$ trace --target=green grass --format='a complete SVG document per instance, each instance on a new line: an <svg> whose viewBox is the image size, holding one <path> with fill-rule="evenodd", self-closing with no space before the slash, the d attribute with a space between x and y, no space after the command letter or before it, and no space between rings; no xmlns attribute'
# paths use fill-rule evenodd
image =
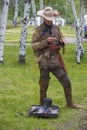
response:
<svg viewBox="0 0 87 130"><path fill-rule="evenodd" d="M61 30L64 36L69 37L75 37L76 36L75 33L75 28L72 28L71 30L71 26L63 26L65 27L61 27Z"/></svg>
<svg viewBox="0 0 87 130"><path fill-rule="evenodd" d="M16 43L20 43L20 39L22 28L21 26L15 27L17 28L12 27L12 24L11 26L10 24L11 28L10 27L6 30L5 43L9 43L7 44L11 43L9 44ZM31 40L32 35L34 28L33 27L29 27L28 29L27 40L28 44Z"/></svg>
<svg viewBox="0 0 87 130"><path fill-rule="evenodd" d="M73 119L80 114L80 110L75 110L69 109L65 107L65 100L62 88L58 81L57 80L52 74L48 91L48 96L53 99L53 104L58 105L59 105L60 109L59 113L59 117L55 119L45 119L39 118L27 117L29 110L30 106L34 104L39 104L39 86L38 82L39 78L39 71L36 59L32 50L31 46L27 46L26 57L26 64L22 65L21 66L18 62L18 58L19 48L18 46L5 46L4 53L4 62L6 63L0 65L0 130L57 130L59 127L61 123L65 123ZM81 61L81 64L76 64L75 57L75 49L74 45L66 45L66 53L63 57L65 62L68 73L72 82L73 90L73 101L84 106L87 111L87 68L87 54L85 54ZM85 49L87 49L87 45L85 43L84 45ZM76 130L77 130L77 124L75 124L74 129L76 128ZM62 130L63 125L62 127L61 125L61 130Z"/></svg>
<svg viewBox="0 0 87 130"><path fill-rule="evenodd" d="M5 43L9 43L7 44L11 43L9 44L16 43L20 43L20 36L22 28L23 27L19 26L16 28L13 27L13 25L9 24L7 27L5 39ZM67 37L75 37L75 29L72 29L72 31L70 26L63 26L65 27L61 27L61 30L64 36ZM27 42L28 43L32 42L31 41L31 39L34 29L31 25L28 29Z"/></svg>
<svg viewBox="0 0 87 130"><path fill-rule="evenodd" d="M66 47L66 52L63 56L64 61L70 78L72 83L73 95L73 101L85 107L84 108L83 110L76 110L70 109L65 107L65 100L63 90L60 84L55 77L51 74L51 78L50 83L48 90L48 97L52 98L53 105L59 105L60 108L59 113L59 117L55 119L46 119L40 118L28 117L28 113L31 106L31 105L35 104L38 105L39 103L39 83L38 85L39 77L39 70L36 57L35 57L32 49L31 46L27 46L26 51L26 64L22 65L18 63L19 53L19 46L5 46L4 49L4 64L0 64L0 130L79 130L80 121L82 124L82 121L83 113L87 112L87 50L87 44L83 42L83 45L85 49L85 54L81 60L81 64L77 64L75 58L75 45L73 44L67 44ZM17 30L13 28L14 29L10 29L11 31L20 33L20 28L18 29L17 27ZM17 38L15 36L15 32L13 37L12 35L11 37L14 41L14 36L15 40L19 39ZM7 33L7 37L10 37L10 35ZM81 115L81 121L79 118ZM9 30L6 31L8 32Z"/></svg>

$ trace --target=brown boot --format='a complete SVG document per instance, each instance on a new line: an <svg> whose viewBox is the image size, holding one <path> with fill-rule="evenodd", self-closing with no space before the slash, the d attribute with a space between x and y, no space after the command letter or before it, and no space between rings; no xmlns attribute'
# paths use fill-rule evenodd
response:
<svg viewBox="0 0 87 130"><path fill-rule="evenodd" d="M66 101L66 106L69 108L78 109L82 108L82 106L75 104L73 104L72 97L72 92L71 88L64 88L64 90Z"/></svg>

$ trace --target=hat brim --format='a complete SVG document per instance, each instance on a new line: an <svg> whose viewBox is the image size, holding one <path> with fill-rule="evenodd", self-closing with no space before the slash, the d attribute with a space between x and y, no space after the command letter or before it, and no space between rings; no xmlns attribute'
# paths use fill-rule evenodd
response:
<svg viewBox="0 0 87 130"><path fill-rule="evenodd" d="M44 10L44 9L39 11L38 10L37 15L43 18L44 19L51 21L56 17L52 16L54 17L47 17L43 14Z"/></svg>

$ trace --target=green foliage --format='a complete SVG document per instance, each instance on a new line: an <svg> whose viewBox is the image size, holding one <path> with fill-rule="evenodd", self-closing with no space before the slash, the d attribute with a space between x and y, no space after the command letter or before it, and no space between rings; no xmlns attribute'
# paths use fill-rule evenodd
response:
<svg viewBox="0 0 87 130"><path fill-rule="evenodd" d="M44 7L49 6L53 7L53 8L58 10L58 11L62 12L62 17L67 19L67 23L72 24L70 23L74 22L74 19L70 3L70 1L68 0L63 1L65 0L43 0ZM13 19L14 13L14 0L11 0L10 3L9 9L9 13L8 17L11 21ZM22 18L23 17L24 5L24 0L19 0L19 17ZM79 17L80 13L80 0L78 1L79 0L74 0L75 4L78 17ZM39 10L40 8L40 1L39 0L35 0L36 10ZM30 17L33 17L32 12L32 8L30 12ZM85 5L87 5L86 3Z"/></svg>
<svg viewBox="0 0 87 130"><path fill-rule="evenodd" d="M74 20L72 11L70 3L70 0L64 0L66 1L62 0L43 0L44 7L49 6L50 6L56 9L61 12L62 12L62 17L67 19L67 23L72 23ZM12 20L14 15L14 12L15 4L14 0L10 0L9 10L8 19ZM23 14L24 8L24 0L19 0L19 17L22 18L24 13ZM80 0L74 0L75 4L78 17L80 16ZM40 0L35 0L36 10L39 10L40 8ZM0 10L3 6L3 0L0 0ZM32 8L30 12L30 17L34 16L32 14ZM86 0L84 0L85 2L85 8L87 8L87 4Z"/></svg>

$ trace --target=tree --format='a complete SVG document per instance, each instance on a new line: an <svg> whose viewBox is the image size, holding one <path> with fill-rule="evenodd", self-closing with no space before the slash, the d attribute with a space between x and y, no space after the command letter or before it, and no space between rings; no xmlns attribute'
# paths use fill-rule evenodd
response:
<svg viewBox="0 0 87 130"><path fill-rule="evenodd" d="M40 10L44 9L43 8L43 0L40 0ZM43 20L40 16L40 23L44 22L43 21Z"/></svg>
<svg viewBox="0 0 87 130"><path fill-rule="evenodd" d="M24 17L22 21L22 28L21 35L20 44L19 57L19 63L24 64L26 60L25 58L26 56L26 41L28 29L29 18L30 10L31 0L25 0L24 5Z"/></svg>
<svg viewBox="0 0 87 130"><path fill-rule="evenodd" d="M3 57L4 43L5 35L6 29L7 19L8 13L8 9L10 0L4 0L4 3L2 11L1 25L0 32L0 63L3 63Z"/></svg>
<svg viewBox="0 0 87 130"><path fill-rule="evenodd" d="M14 17L12 21L14 25L14 27L17 27L17 21L19 8L19 0L15 0L15 8L14 13Z"/></svg>
<svg viewBox="0 0 87 130"><path fill-rule="evenodd" d="M34 26L37 27L37 23L36 16L36 9L34 0L31 0L32 8L34 20Z"/></svg>
<svg viewBox="0 0 87 130"><path fill-rule="evenodd" d="M80 63L80 59L83 54L84 54L84 50L82 46L81 35L82 31L81 33L82 29L81 31L81 25L78 20L76 11L75 7L74 2L73 0L70 0L73 13L75 21L76 31L76 60L78 64ZM82 1L81 0L81 2L82 2Z"/></svg>
<svg viewBox="0 0 87 130"><path fill-rule="evenodd" d="M85 5L85 1L84 0L80 0L80 20L81 32L81 44L82 42L83 35L84 27L84 13Z"/></svg>

